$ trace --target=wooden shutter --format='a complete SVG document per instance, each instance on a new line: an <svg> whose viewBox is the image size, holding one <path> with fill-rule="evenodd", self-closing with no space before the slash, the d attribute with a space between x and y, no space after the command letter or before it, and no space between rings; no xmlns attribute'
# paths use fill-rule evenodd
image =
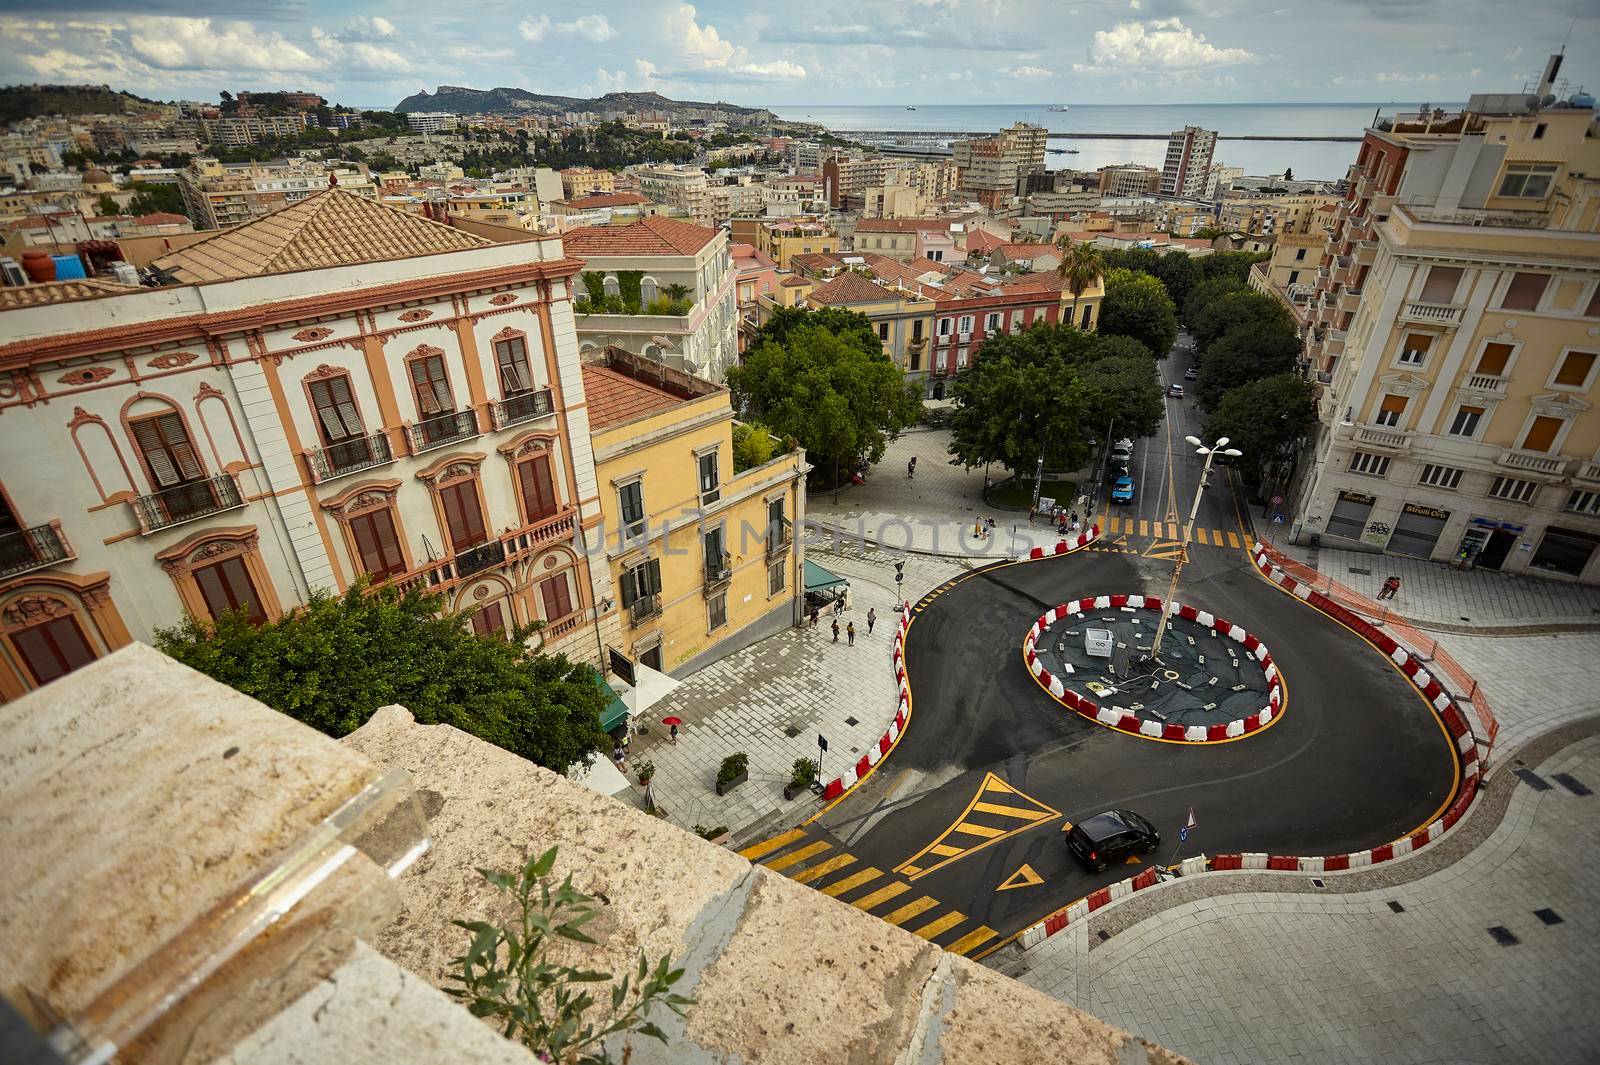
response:
<svg viewBox="0 0 1600 1065"><path fill-rule="evenodd" d="M1460 268L1434 266L1430 268L1419 300L1426 303L1445 304L1452 302L1456 288L1464 272Z"/></svg>
<svg viewBox="0 0 1600 1065"><path fill-rule="evenodd" d="M1404 350L1425 353L1430 349L1433 335L1422 333L1411 333L1406 336L1404 344Z"/></svg>
<svg viewBox="0 0 1600 1065"><path fill-rule="evenodd" d="M484 541L486 537L475 481L464 481L442 489L441 494L447 520L448 532L453 550L459 552Z"/></svg>
<svg viewBox="0 0 1600 1065"><path fill-rule="evenodd" d="M450 412L454 405L442 357L430 356L411 362L411 373L419 408L424 417L434 417Z"/></svg>
<svg viewBox="0 0 1600 1065"><path fill-rule="evenodd" d="M363 571L378 578L405 571L404 561L391 511L385 508L350 519L350 525Z"/></svg>
<svg viewBox="0 0 1600 1065"><path fill-rule="evenodd" d="M1407 397L1390 394L1384 394L1380 409L1385 413L1399 414L1403 412L1407 404Z"/></svg>
<svg viewBox="0 0 1600 1065"><path fill-rule="evenodd" d="M1537 415L1525 436L1522 446L1523 451L1548 452L1552 447L1562 425L1562 419Z"/></svg>
<svg viewBox="0 0 1600 1065"><path fill-rule="evenodd" d="M203 478L204 470L189 440L181 418L175 412L135 421L131 427L137 444L146 461L157 488L163 488Z"/></svg>
<svg viewBox="0 0 1600 1065"><path fill-rule="evenodd" d="M651 559L644 567L645 574L648 581L648 594L658 594L662 589L659 560Z"/></svg>
<svg viewBox="0 0 1600 1065"><path fill-rule="evenodd" d="M1597 352L1572 351L1567 353L1555 377L1555 384L1570 387L1579 387L1585 383L1596 360Z"/></svg>
<svg viewBox="0 0 1600 1065"><path fill-rule="evenodd" d="M1513 349L1510 345L1497 343L1488 343L1480 356L1475 373L1481 375L1491 375L1498 376L1504 373Z"/></svg>
<svg viewBox="0 0 1600 1065"><path fill-rule="evenodd" d="M546 453L534 455L517 464L517 471L528 521L533 522L554 514L558 508L551 470L550 455Z"/></svg>
<svg viewBox="0 0 1600 1065"><path fill-rule="evenodd" d="M532 386L527 363L525 342L520 338L512 338L495 343L503 394L510 395L530 390Z"/></svg>
<svg viewBox="0 0 1600 1065"><path fill-rule="evenodd" d="M330 444L365 434L358 410L353 399L348 375L310 383L310 391L317 414L318 427L325 442Z"/></svg>
<svg viewBox="0 0 1600 1065"><path fill-rule="evenodd" d="M563 573L544 580L539 585L545 613L545 620L553 622L565 617L572 612L573 608L567 575Z"/></svg>
<svg viewBox="0 0 1600 1065"><path fill-rule="evenodd" d="M636 586L638 569L636 568L624 572L619 582L620 593L623 608L631 608L638 595Z"/></svg>
<svg viewBox="0 0 1600 1065"><path fill-rule="evenodd" d="M95 656L76 620L70 616L59 616L44 623L13 633L11 638L37 684L45 684L94 660Z"/></svg>
<svg viewBox="0 0 1600 1065"><path fill-rule="evenodd" d="M501 602L495 602L483 607L472 616L471 621L474 632L481 636L495 635L504 631L505 623Z"/></svg>
<svg viewBox="0 0 1600 1065"><path fill-rule="evenodd" d="M252 623L261 623L266 619L242 556L232 556L212 565L195 570L193 576L208 610L215 621L228 612L242 609Z"/></svg>

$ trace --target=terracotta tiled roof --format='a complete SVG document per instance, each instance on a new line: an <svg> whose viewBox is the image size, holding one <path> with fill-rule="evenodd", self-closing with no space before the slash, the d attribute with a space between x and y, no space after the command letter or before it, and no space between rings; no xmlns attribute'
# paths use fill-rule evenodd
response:
<svg viewBox="0 0 1600 1065"><path fill-rule="evenodd" d="M824 304L849 304L891 300L896 297L893 292L877 285L868 279L849 270L813 289L805 298L810 302Z"/></svg>
<svg viewBox="0 0 1600 1065"><path fill-rule="evenodd" d="M839 269L843 264L843 255L836 253L804 253L790 257L791 264L798 269L814 274L819 274L825 271Z"/></svg>
<svg viewBox="0 0 1600 1065"><path fill-rule="evenodd" d="M180 214L168 212L155 212L134 218L136 224L147 225L181 224L191 221L185 216Z"/></svg>
<svg viewBox="0 0 1600 1065"><path fill-rule="evenodd" d="M943 219L918 218L920 219L861 219L856 226L855 232L881 232L912 233L924 230L939 232L948 232L949 222Z"/></svg>
<svg viewBox="0 0 1600 1065"><path fill-rule="evenodd" d="M0 287L0 308L35 306L140 291L140 287L99 279L75 279L15 286Z"/></svg>
<svg viewBox="0 0 1600 1065"><path fill-rule="evenodd" d="M648 198L636 193L621 192L617 193L603 193L577 198L554 201L570 208L578 210L637 205L649 203Z"/></svg>
<svg viewBox="0 0 1600 1065"><path fill-rule="evenodd" d="M991 254L1000 253L1011 259L1031 259L1047 255L1060 258L1060 251L1051 244L1038 244L1006 243L997 245L991 250Z"/></svg>
<svg viewBox="0 0 1600 1065"><path fill-rule="evenodd" d="M570 254L584 256L695 255L716 237L719 231L660 216L652 216L624 226L585 227L572 230L563 236L564 249Z"/></svg>
<svg viewBox="0 0 1600 1065"><path fill-rule="evenodd" d="M973 229L968 231L965 246L968 252L984 253L1007 242L983 229Z"/></svg>
<svg viewBox="0 0 1600 1065"><path fill-rule="evenodd" d="M790 275L780 280L780 285L787 287L799 287L809 285L813 283L811 279L794 275Z"/></svg>
<svg viewBox="0 0 1600 1065"><path fill-rule="evenodd" d="M493 242L335 187L314 194L303 200L159 258L151 264L183 283L218 281L303 270L409 258L414 256L491 246Z"/></svg>
<svg viewBox="0 0 1600 1065"><path fill-rule="evenodd" d="M601 429L669 409L685 400L644 381L640 381L602 365L584 364L582 369L590 429Z"/></svg>

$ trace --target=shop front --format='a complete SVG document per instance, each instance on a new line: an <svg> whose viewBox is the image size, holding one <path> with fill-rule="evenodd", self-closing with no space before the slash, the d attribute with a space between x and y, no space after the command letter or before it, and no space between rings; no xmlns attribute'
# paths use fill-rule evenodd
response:
<svg viewBox="0 0 1600 1065"><path fill-rule="evenodd" d="M1451 511L1408 502L1403 508L1395 523L1385 550L1390 553L1423 559L1431 558L1441 534L1450 516Z"/></svg>
<svg viewBox="0 0 1600 1065"><path fill-rule="evenodd" d="M1344 537L1353 540L1360 540L1376 500L1374 496L1346 491L1340 491L1325 526L1325 535Z"/></svg>
<svg viewBox="0 0 1600 1065"><path fill-rule="evenodd" d="M1475 516L1469 519L1455 560L1475 568L1500 571L1526 530L1525 525L1496 518Z"/></svg>
<svg viewBox="0 0 1600 1065"><path fill-rule="evenodd" d="M1529 563L1530 568L1564 576L1577 577L1582 575L1600 542L1600 536L1583 531L1551 526L1545 532Z"/></svg>

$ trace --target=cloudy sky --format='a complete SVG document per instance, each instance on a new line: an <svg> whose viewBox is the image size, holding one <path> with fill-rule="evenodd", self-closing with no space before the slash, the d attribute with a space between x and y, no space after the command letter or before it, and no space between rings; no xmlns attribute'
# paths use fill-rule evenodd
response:
<svg viewBox="0 0 1600 1065"><path fill-rule="evenodd" d="M747 104L1068 103L1463 100L1470 91L1517 91L1571 31L1565 75L1600 89L1600 0L1548 0L1532 5L1474 0L1084 0L595 0L584 5L460 0L422 5L333 0L0 0L0 82L107 83L155 98L215 99L219 89L305 88L351 105L389 106L419 88L514 86L566 96L648 88L681 99L723 99Z"/></svg>

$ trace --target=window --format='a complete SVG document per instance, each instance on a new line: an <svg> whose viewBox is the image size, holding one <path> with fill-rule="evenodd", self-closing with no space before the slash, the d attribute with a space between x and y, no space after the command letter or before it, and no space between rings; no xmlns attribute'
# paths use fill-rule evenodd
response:
<svg viewBox="0 0 1600 1065"><path fill-rule="evenodd" d="M622 599L622 605L626 608L632 608L638 599L659 594L661 587L659 560L651 559L626 571L619 582Z"/></svg>
<svg viewBox="0 0 1600 1065"><path fill-rule="evenodd" d="M1296 254L1295 261L1300 262L1305 260L1307 252L1307 248L1298 248Z"/></svg>
<svg viewBox="0 0 1600 1065"><path fill-rule="evenodd" d="M482 607L471 616L471 625L474 633L480 636L488 636L503 635L506 629L505 617L501 602L495 602Z"/></svg>
<svg viewBox="0 0 1600 1065"><path fill-rule="evenodd" d="M1091 329L1092 323L1092 319L1093 305L1085 305L1082 309L1082 313L1080 323L1080 327L1085 330Z"/></svg>
<svg viewBox="0 0 1600 1065"><path fill-rule="evenodd" d="M877 332L878 336L881 341L888 341L889 337L890 329L889 323L886 322L877 324Z"/></svg>
<svg viewBox="0 0 1600 1065"><path fill-rule="evenodd" d="M973 316L967 315L962 315L958 321L958 333L969 336L973 328Z"/></svg>
<svg viewBox="0 0 1600 1065"><path fill-rule="evenodd" d="M406 567L390 507L382 508L349 518L349 525L362 571L378 580L404 572Z"/></svg>
<svg viewBox="0 0 1600 1065"><path fill-rule="evenodd" d="M714 631L724 626L727 620L726 613L726 593L721 593L709 598L707 602L708 626L708 632Z"/></svg>
<svg viewBox="0 0 1600 1065"><path fill-rule="evenodd" d="M725 571L728 560L724 547L723 529L719 527L705 532L703 538L704 571L708 580L719 578Z"/></svg>
<svg viewBox="0 0 1600 1065"><path fill-rule="evenodd" d="M553 622L566 617L572 613L574 609L568 574L564 572L540 581L539 589L545 620Z"/></svg>
<svg viewBox="0 0 1600 1065"><path fill-rule="evenodd" d="M702 504L714 503L720 498L718 453L714 451L698 456L699 490Z"/></svg>
<svg viewBox="0 0 1600 1065"><path fill-rule="evenodd" d="M1498 196L1541 199L1548 194L1559 168L1556 164L1512 164L1507 167L1498 192Z"/></svg>
<svg viewBox="0 0 1600 1065"><path fill-rule="evenodd" d="M529 366L525 339L519 336L497 341L494 344L503 396L508 397L532 390L532 379Z"/></svg>
<svg viewBox="0 0 1600 1065"><path fill-rule="evenodd" d="M993 332L1000 329L1001 314L992 312L986 315L985 324L985 332Z"/></svg>
<svg viewBox="0 0 1600 1065"><path fill-rule="evenodd" d="M1291 270L1288 276L1287 284L1291 286L1297 283L1300 271L1298 270Z"/></svg>
<svg viewBox="0 0 1600 1065"><path fill-rule="evenodd" d="M1597 285L1583 313L1583 317L1594 318L1600 318L1600 285Z"/></svg>
<svg viewBox="0 0 1600 1065"><path fill-rule="evenodd" d="M445 514L448 535L453 552L458 553L485 541L487 537L476 481L470 479L445 486L439 493Z"/></svg>
<svg viewBox="0 0 1600 1065"><path fill-rule="evenodd" d="M1476 375L1500 376L1505 373L1513 349L1511 345L1496 343L1487 343L1482 351L1475 371Z"/></svg>
<svg viewBox="0 0 1600 1065"><path fill-rule="evenodd" d="M1448 435L1467 437L1475 436L1486 408L1463 405L1458 408L1448 431Z"/></svg>
<svg viewBox="0 0 1600 1065"><path fill-rule="evenodd" d="M522 497L526 521L531 524L554 514L559 509L551 468L551 457L548 451L531 455L516 464L517 481Z"/></svg>
<svg viewBox="0 0 1600 1065"><path fill-rule="evenodd" d="M267 620L260 603L260 598L250 578L243 556L235 555L213 564L195 569L192 574L207 609L213 620L220 620L223 615L241 609L252 624L259 624Z"/></svg>
<svg viewBox="0 0 1600 1065"><path fill-rule="evenodd" d="M43 685L94 660L95 656L75 618L69 615L61 615L40 624L12 633L11 638L36 683Z"/></svg>
<svg viewBox="0 0 1600 1065"><path fill-rule="evenodd" d="M204 470L188 437L182 419L175 411L132 422L131 430L157 489L169 487L202 479Z"/></svg>
<svg viewBox="0 0 1600 1065"><path fill-rule="evenodd" d="M1570 493L1565 509L1568 511L1596 516L1600 516L1600 492L1575 490Z"/></svg>
<svg viewBox="0 0 1600 1065"><path fill-rule="evenodd" d="M768 597L776 595L785 590L786 584L787 560L780 560L768 565Z"/></svg>
<svg viewBox="0 0 1600 1065"><path fill-rule="evenodd" d="M641 280L641 303L647 307L657 298L658 290L656 279L647 277Z"/></svg>
<svg viewBox="0 0 1600 1065"><path fill-rule="evenodd" d="M1413 334L1406 335L1398 361L1403 365L1416 366L1422 365L1430 348L1433 337L1429 334Z"/></svg>
<svg viewBox="0 0 1600 1065"><path fill-rule="evenodd" d="M342 376L309 382L309 391L316 413L318 430L325 444L330 445L364 436L364 430L359 413L352 396L349 376Z"/></svg>
<svg viewBox="0 0 1600 1065"><path fill-rule="evenodd" d="M1370 453L1354 452L1351 457L1349 467L1350 472L1378 477L1385 477L1390 464L1389 457Z"/></svg>
<svg viewBox="0 0 1600 1065"><path fill-rule="evenodd" d="M442 354L415 359L410 364L410 372L419 412L424 419L433 418L450 413L455 409Z"/></svg>
<svg viewBox="0 0 1600 1065"><path fill-rule="evenodd" d="M1551 450L1563 424L1563 419L1547 416L1535 416L1525 435L1521 447L1523 451L1546 452Z"/></svg>
<svg viewBox="0 0 1600 1065"><path fill-rule="evenodd" d="M923 320L919 319L913 321L912 326L912 332L911 339L914 341L920 341L923 337Z"/></svg>
<svg viewBox="0 0 1600 1065"><path fill-rule="evenodd" d="M1385 394L1374 419L1376 425L1386 427L1397 427L1407 404L1407 397L1390 394Z"/></svg>
<svg viewBox="0 0 1600 1065"><path fill-rule="evenodd" d="M1502 310L1536 310L1549 280L1548 275L1537 273L1518 272L1514 274L1500 305Z"/></svg>
<svg viewBox="0 0 1600 1065"><path fill-rule="evenodd" d="M1453 490L1457 488L1464 472L1462 469L1439 465L1424 464L1418 483L1449 490Z"/></svg>
<svg viewBox="0 0 1600 1065"><path fill-rule="evenodd" d="M1447 304L1452 302L1463 273L1461 268L1433 266L1429 271L1420 298L1421 303Z"/></svg>
<svg viewBox="0 0 1600 1065"><path fill-rule="evenodd" d="M1588 384L1599 353L1583 351L1570 351L1565 354L1553 380L1554 386L1585 389Z"/></svg>
<svg viewBox="0 0 1600 1065"><path fill-rule="evenodd" d="M645 532L646 524L645 513L642 500L642 482L636 481L619 488L619 506L624 534L631 537L641 536Z"/></svg>
<svg viewBox="0 0 1600 1065"><path fill-rule="evenodd" d="M1531 135L1531 139L1536 140L1542 140L1547 130L1547 123L1537 123L1534 128Z"/></svg>
<svg viewBox="0 0 1600 1065"><path fill-rule="evenodd" d="M1489 497L1521 503L1531 503L1535 496L1538 486L1536 482L1500 476L1495 478L1488 493Z"/></svg>
<svg viewBox="0 0 1600 1065"><path fill-rule="evenodd" d="M954 320L950 318L941 318L938 323L938 335L941 337L947 337L951 335L953 323Z"/></svg>

